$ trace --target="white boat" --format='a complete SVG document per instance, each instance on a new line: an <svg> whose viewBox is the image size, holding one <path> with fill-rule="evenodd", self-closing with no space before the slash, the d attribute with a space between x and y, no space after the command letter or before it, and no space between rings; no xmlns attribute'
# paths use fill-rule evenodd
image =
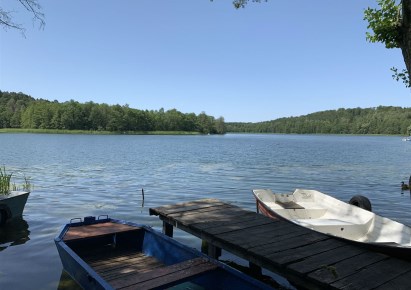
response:
<svg viewBox="0 0 411 290"><path fill-rule="evenodd" d="M402 141L411 141L411 136L407 137L402 138Z"/></svg>
<svg viewBox="0 0 411 290"><path fill-rule="evenodd" d="M292 193L285 194L275 193L268 189L257 189L252 191L256 199L257 210L263 214L272 218L283 219L312 230L366 246L378 251L398 256L411 260L411 228L405 225L395 221L378 215L370 211L371 205L368 199L362 196L355 196L347 203L315 190L297 189Z"/></svg>

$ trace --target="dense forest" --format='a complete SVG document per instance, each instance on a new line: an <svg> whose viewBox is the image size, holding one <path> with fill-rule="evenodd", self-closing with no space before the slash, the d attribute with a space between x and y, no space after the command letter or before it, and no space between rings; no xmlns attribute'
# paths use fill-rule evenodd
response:
<svg viewBox="0 0 411 290"><path fill-rule="evenodd" d="M161 109L157 111L140 110L131 108L127 105L117 105L99 104L92 102L80 103L73 100L61 103L57 101L50 101L42 99L35 99L23 93L5 92L0 91L0 128L50 129L73 130L83 130L121 132L177 131L192 132L198 132L204 134L225 134L225 124L223 116L217 119L207 115L203 112L198 115L191 113L185 114L180 112L175 109L165 111Z"/></svg>
<svg viewBox="0 0 411 290"><path fill-rule="evenodd" d="M411 108L406 108L387 106L378 106L380 107L363 109L361 108L347 109L329 110L310 114L303 116L282 118L270 121L255 123L226 123L227 132L243 132L266 133L284 133L307 134L385 134L406 135L411 134Z"/></svg>
<svg viewBox="0 0 411 290"><path fill-rule="evenodd" d="M215 118L207 115L203 112L198 115L191 113L182 113L174 109L166 111L162 109L153 111L134 109L126 105L112 105L90 102L82 103L72 100L63 103L41 99L35 99L23 93L5 92L0 91L0 128L46 129L69 130L89 130L93 131L128 132L172 131L197 132L204 134L223 134L227 132L250 133L283 133L306 134L380 134L411 135L411 108L407 108L388 106L381 106L374 108L360 108L331 110L313 113L303 116L282 118L270 121L255 123L225 123L223 117Z"/></svg>

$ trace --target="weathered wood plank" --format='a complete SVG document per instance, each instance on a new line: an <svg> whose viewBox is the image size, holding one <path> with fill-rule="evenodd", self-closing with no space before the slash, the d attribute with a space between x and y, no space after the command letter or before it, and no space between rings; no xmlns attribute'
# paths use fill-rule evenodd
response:
<svg viewBox="0 0 411 290"><path fill-rule="evenodd" d="M100 236L108 234L137 230L138 228L128 225L108 222L106 223L99 223L91 225L79 226L74 227L70 227L64 237L64 241L68 241L78 239Z"/></svg>
<svg viewBox="0 0 411 290"><path fill-rule="evenodd" d="M397 259L392 258L388 258L377 262L365 268L363 268L352 275L345 278L339 280L331 284L334 287L341 289L373 289L377 287L381 287L385 284L399 276L410 271L411 271L411 265L409 262Z"/></svg>
<svg viewBox="0 0 411 290"><path fill-rule="evenodd" d="M230 218L222 220L214 221L208 221L200 223L192 224L191 223L190 227L199 231L203 231L211 235L215 235L232 232L237 231L243 231L252 228L256 226L275 223L276 221L264 219L264 220L249 218L249 214L244 214L246 215L239 216L236 220L231 223L226 222L230 220ZM245 220L240 219L245 216ZM255 215L251 213L251 215Z"/></svg>
<svg viewBox="0 0 411 290"><path fill-rule="evenodd" d="M198 200L189 202L180 203L153 208L149 208L149 214L152 215L159 215L161 212L161 215L166 215L180 212L189 211L220 205L227 204L216 199L200 199L202 200Z"/></svg>
<svg viewBox="0 0 411 290"><path fill-rule="evenodd" d="M268 219L261 215L257 215L253 212L245 212L233 219L229 216L228 216L217 221L202 221L198 223L194 223L190 224L191 227L201 231L206 231L210 233L216 228L228 226L233 227L245 225L245 227L248 227L248 224L253 224L257 225L275 222L274 220Z"/></svg>
<svg viewBox="0 0 411 290"><path fill-rule="evenodd" d="M83 256L82 259L87 263L98 273L105 279L108 281L113 278L117 278L121 276L128 275L135 273L140 273L149 271L153 269L164 265L155 258L136 251L127 251L116 249L107 252L101 251L93 250L87 256ZM107 250L108 246L103 248Z"/></svg>
<svg viewBox="0 0 411 290"><path fill-rule="evenodd" d="M261 256L270 256L275 255L279 252L288 251L292 252L295 250L308 245L317 243L331 239L326 236L315 233L305 233L301 234L298 232L292 232L292 233L279 236L277 238L269 240L266 244L260 244L256 243L256 246L251 247L247 250L251 253Z"/></svg>
<svg viewBox="0 0 411 290"><path fill-rule="evenodd" d="M83 260L90 264L94 266L98 266L106 264L108 264L112 261L120 261L128 259L131 257L135 256L144 255L140 252L132 251L128 250L124 251L116 250L112 250L114 251L106 252L107 253L102 252L94 254L90 254L86 256L81 256Z"/></svg>
<svg viewBox="0 0 411 290"><path fill-rule="evenodd" d="M102 264L91 263L90 265L97 271L100 273L118 272L118 269L130 267L136 270L143 270L146 266L150 265L161 264L159 261L152 257L147 256L143 254L139 254L141 255L136 255L130 256L126 258L123 257L119 259L111 259L106 261L106 263Z"/></svg>
<svg viewBox="0 0 411 290"><path fill-rule="evenodd" d="M336 281L357 273L360 270L373 264L377 262L389 258L386 256L378 253L366 251L367 252L362 253L359 255L353 256L335 263L326 265L310 273L308 277L312 278L326 284L330 284Z"/></svg>
<svg viewBox="0 0 411 290"><path fill-rule="evenodd" d="M215 235L215 238L221 240L228 242L234 243L238 243L243 248L247 250L258 247L267 247L272 248L271 244L282 241L283 240L293 238L291 237L303 236L307 234L312 234L312 232L305 230L307 229L296 227L290 227L288 223L282 222L284 223L279 222L276 226L275 230L273 229L272 224L265 224L256 226L250 229L247 229L246 232L242 231L236 231Z"/></svg>
<svg viewBox="0 0 411 290"><path fill-rule="evenodd" d="M234 219L244 214L244 211L238 208L233 207L229 207L217 208L211 207L197 211L191 212L184 212L176 214L168 215L167 218L178 220L179 222L187 225L201 222L205 221L225 219L230 219L228 218Z"/></svg>
<svg viewBox="0 0 411 290"><path fill-rule="evenodd" d="M338 275L337 269L333 265L338 262L364 253L366 251L363 249L358 247L354 247L350 245L344 245L329 251L327 251L314 256L308 258L303 261L297 262L292 264L287 267L301 273L308 273L320 269L324 268L331 267L336 270Z"/></svg>
<svg viewBox="0 0 411 290"><path fill-rule="evenodd" d="M81 249L76 249L75 251L82 259L86 261L91 262L102 260L104 261L106 259L112 257L128 256L136 252L135 250L127 249L122 249L112 248L110 245L106 245L108 246L89 249L91 248Z"/></svg>
<svg viewBox="0 0 411 290"><path fill-rule="evenodd" d="M209 262L201 257L165 267L159 268L155 270L140 274L132 275L110 281L110 284L117 289L149 289L161 286L204 272L218 268L215 264Z"/></svg>
<svg viewBox="0 0 411 290"><path fill-rule="evenodd" d="M167 214L168 217L172 217L173 218L178 219L183 216L196 215L198 215L202 213L207 213L214 212L227 213L227 214L232 210L240 209L231 205L222 203L222 204L209 206L196 209L190 209L184 208L186 209L176 212Z"/></svg>
<svg viewBox="0 0 411 290"><path fill-rule="evenodd" d="M317 241L310 243L309 242L305 245L300 247L286 250L272 254L267 256L272 259L277 263L281 265L287 264L293 262L299 261L315 255L341 247L343 243L334 239L329 239Z"/></svg>
<svg viewBox="0 0 411 290"><path fill-rule="evenodd" d="M155 260L149 260L149 262L129 265L128 264L123 266L123 267L113 269L107 272L102 273L101 275L105 280L109 282L112 280L120 278L124 278L128 276L149 272L159 268L164 267L164 264L161 263Z"/></svg>
<svg viewBox="0 0 411 290"><path fill-rule="evenodd" d="M386 283L379 286L380 287L375 288L375 290L384 290L388 289L403 290L409 290L411 287L411 272L407 272L403 274L402 274L395 279L391 280Z"/></svg>

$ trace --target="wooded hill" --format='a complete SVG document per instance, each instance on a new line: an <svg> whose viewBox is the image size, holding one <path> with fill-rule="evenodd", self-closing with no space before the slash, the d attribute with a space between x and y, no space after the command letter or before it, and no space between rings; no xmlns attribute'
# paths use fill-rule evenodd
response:
<svg viewBox="0 0 411 290"><path fill-rule="evenodd" d="M270 121L255 123L226 123L227 132L274 133L318 134L383 134L406 135L411 134L411 108L406 108L387 106L378 106L380 107L361 109L363 108L346 109L330 110L313 113L303 116L282 118Z"/></svg>
<svg viewBox="0 0 411 290"><path fill-rule="evenodd" d="M76 101L72 100L62 103L41 99L35 99L23 93L5 92L0 91L0 128L48 129L67 130L88 130L95 131L128 132L173 131L196 132L204 134L225 134L225 125L223 116L217 119L204 113L197 115L193 113L184 114L174 109L166 111L163 109L156 111L141 110L131 108L127 105L117 105L99 104L92 102L80 103Z"/></svg>
<svg viewBox="0 0 411 290"><path fill-rule="evenodd" d="M127 105L117 105L99 104L92 102L82 103L72 100L62 103L41 99L35 99L23 93L5 92L0 91L0 128L46 129L106 131L115 132L133 132L172 131L197 132L204 134L223 134L227 132L240 133L284 133L307 134L378 134L411 135L411 108L381 106L374 108L363 108L329 110L296 117L290 117L256 123L225 123L223 117L216 119L203 113L197 115L193 113L182 113L174 109L166 111L162 109L155 111L141 110L131 108Z"/></svg>

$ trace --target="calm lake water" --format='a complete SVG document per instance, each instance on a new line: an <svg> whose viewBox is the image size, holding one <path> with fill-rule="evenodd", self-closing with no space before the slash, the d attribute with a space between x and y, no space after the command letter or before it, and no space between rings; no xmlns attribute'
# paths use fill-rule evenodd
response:
<svg viewBox="0 0 411 290"><path fill-rule="evenodd" d="M71 218L107 214L111 217L147 224L161 230L161 223L158 217L148 215L149 208L167 204L203 198L217 198L254 211L255 205L251 190L255 188L269 188L278 192L289 192L297 188L316 189L346 201L356 194L366 195L371 200L374 212L411 225L411 201L409 192L401 192L400 181L407 181L411 173L411 142L402 142L400 137L360 136L263 135L187 136L111 136L75 135L8 134L0 134L1 157L0 165L4 165L11 171L20 171L31 178L34 188L28 200L22 219L17 220L0 229L0 289L62 289L67 283L53 239ZM191 246L200 248L199 240L177 230L176 238ZM141 188L145 190L145 203L142 207Z"/></svg>

